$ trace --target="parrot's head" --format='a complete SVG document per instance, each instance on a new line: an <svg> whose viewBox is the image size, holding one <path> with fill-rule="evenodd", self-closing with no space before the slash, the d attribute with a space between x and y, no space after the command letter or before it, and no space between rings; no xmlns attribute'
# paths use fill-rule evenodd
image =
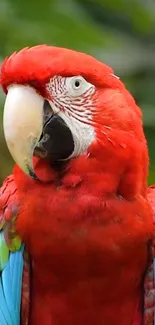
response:
<svg viewBox="0 0 155 325"><path fill-rule="evenodd" d="M142 128L141 113L134 100L125 88L122 82L114 74L111 68L92 57L86 54L67 49L41 45L30 48L26 48L17 53L13 54L2 63L0 81L6 96L4 111L4 132L6 141L11 154L16 162L24 172L35 178L36 177L33 165L33 155L50 158L53 162L62 161L68 161L78 156L101 153L102 159L106 159L106 152L107 144L117 152L120 150L126 150L126 154L128 154L129 139L139 139L139 143L144 141Z"/></svg>

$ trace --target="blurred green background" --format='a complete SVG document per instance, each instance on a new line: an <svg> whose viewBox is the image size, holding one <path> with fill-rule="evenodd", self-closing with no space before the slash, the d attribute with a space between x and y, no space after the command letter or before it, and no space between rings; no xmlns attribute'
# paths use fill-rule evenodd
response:
<svg viewBox="0 0 155 325"><path fill-rule="evenodd" d="M0 0L0 62L6 56L23 47L35 45L41 43L46 43L51 45L64 46L86 52L95 56L99 59L110 65L114 68L116 74L121 77L143 111L145 129L145 133L148 141L150 154L150 170L149 183L155 182L155 0L66 0ZM10 173L13 163L6 147L3 135L2 124L2 114L4 99L4 95L0 92L0 167L0 183L6 175Z"/></svg>

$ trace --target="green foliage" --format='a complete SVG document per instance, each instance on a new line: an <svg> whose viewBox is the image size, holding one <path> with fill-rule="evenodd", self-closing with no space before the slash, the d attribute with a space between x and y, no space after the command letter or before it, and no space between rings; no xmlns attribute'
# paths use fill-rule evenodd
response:
<svg viewBox="0 0 155 325"><path fill-rule="evenodd" d="M55 0L33 1L29 0L25 1L17 0L0 0L0 37L1 41L0 54L0 61L9 54L24 47L42 43L68 47L89 53L113 67L115 71L121 78L134 96L137 102L141 107L143 111L146 134L148 140L151 160L151 164L149 182L155 181L155 155L154 151L155 135L155 62L154 58L155 48L155 1L153 0L91 0ZM0 123L0 146L1 150L0 171L0 181L9 173L13 163L7 150L2 133L2 122ZM2 120L2 110L4 99L2 92L0 92L0 120Z"/></svg>

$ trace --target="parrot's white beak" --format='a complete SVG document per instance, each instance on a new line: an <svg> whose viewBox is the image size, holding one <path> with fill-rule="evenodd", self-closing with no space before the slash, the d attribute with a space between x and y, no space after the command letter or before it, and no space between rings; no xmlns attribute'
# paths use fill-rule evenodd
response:
<svg viewBox="0 0 155 325"><path fill-rule="evenodd" d="M8 93L6 99L4 109L4 117L3 121L4 129L4 133L7 145L10 152L14 160L25 173L32 176L32 177L36 178L33 168L33 163L32 158L34 149L38 142L42 133L43 125L43 112L44 98L37 94L35 90L29 86L17 85L11 85L8 89Z"/></svg>
<svg viewBox="0 0 155 325"><path fill-rule="evenodd" d="M19 167L28 175L37 180L38 178L34 171L33 162L33 155L36 155L41 158L48 157L51 161L55 162L59 160L68 159L74 150L74 141L72 133L65 121L59 114L52 102L50 102L38 94L34 89L29 86L16 85L9 86L4 108L4 119L3 117L4 133L8 148L13 158Z"/></svg>

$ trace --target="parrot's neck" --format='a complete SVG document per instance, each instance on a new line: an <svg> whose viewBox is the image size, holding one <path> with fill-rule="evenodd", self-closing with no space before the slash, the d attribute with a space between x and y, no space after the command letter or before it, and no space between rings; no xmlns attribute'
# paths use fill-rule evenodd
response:
<svg viewBox="0 0 155 325"><path fill-rule="evenodd" d="M104 171L100 162L84 159L74 161L66 172L52 171L44 168L44 163L36 164L36 173L45 178L50 175L51 183L38 183L25 176L19 170L15 169L15 175L19 190L19 198L22 203L17 222L17 230L24 242L33 261L32 280L32 301L30 325L42 324L47 325L82 325L86 323L90 325L132 325L137 313L141 314L142 304L138 312L140 298L142 293L143 277L147 263L147 243L152 227L152 220L147 201L140 195L130 201L117 194L119 181L117 173ZM136 323L133 325L141 325L141 321Z"/></svg>

